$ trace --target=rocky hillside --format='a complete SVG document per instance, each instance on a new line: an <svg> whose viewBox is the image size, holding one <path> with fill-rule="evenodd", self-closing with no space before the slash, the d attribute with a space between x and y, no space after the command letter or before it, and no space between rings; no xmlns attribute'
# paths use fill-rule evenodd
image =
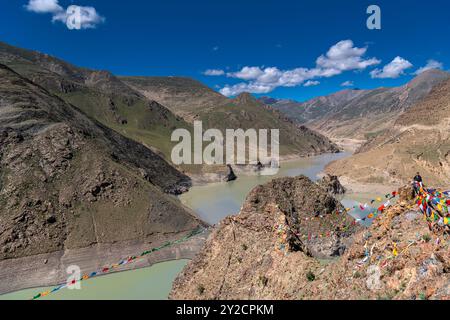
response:
<svg viewBox="0 0 450 320"><path fill-rule="evenodd" d="M449 73L438 70L428 70L415 78L404 86L391 88L381 88L373 90L346 90L327 96L315 98L309 101L302 103L290 101L276 101L266 100L275 108L280 110L290 118L327 135L334 138L349 138L365 140L383 133L391 127L399 115L428 95L433 88L450 77Z"/></svg>
<svg viewBox="0 0 450 320"><path fill-rule="evenodd" d="M317 258L328 259L342 255L351 243L351 235L360 228L353 224L354 220L345 214L340 213L344 209L340 203L322 187L303 176L293 178L285 178L277 179L263 186L258 186L249 194L239 215L226 218L213 231L204 248L184 270L174 283L171 299L231 299L286 298L291 294L289 286L295 284L295 276L300 275L305 278L315 263L319 264Z"/></svg>
<svg viewBox="0 0 450 320"><path fill-rule="evenodd" d="M393 124L392 128L377 136L373 137L352 157L335 162L328 167L327 171L340 176L345 176L360 182L381 182L402 183L410 181L418 170L427 181L433 181L433 184L447 186L450 176L450 80L447 80L434 88L428 96L404 112Z"/></svg>
<svg viewBox="0 0 450 320"><path fill-rule="evenodd" d="M17 48L0 42L0 63L5 64L18 73L43 87L53 94L58 96L77 107L88 115L125 136L145 145L169 160L173 145L170 140L171 134L175 128L185 128L191 131L191 126L156 101L150 100L131 88L109 72L92 70L81 68L49 55L34 51Z"/></svg>
<svg viewBox="0 0 450 320"><path fill-rule="evenodd" d="M248 93L244 93L234 99L230 99L191 79L176 77L121 77L123 81L150 99L155 100L168 107L171 111L189 121L202 120L205 128L232 129L247 129L251 128L260 129L280 129L280 151L282 155L295 154L303 156L328 152L336 152L339 148L324 136L304 127L299 126L288 119L282 114L258 101Z"/></svg>
<svg viewBox="0 0 450 320"><path fill-rule="evenodd" d="M291 245L297 238L289 230L294 227L302 233L318 225L327 226L333 237L318 237L314 240L322 241L321 248L338 239L337 223L342 219L349 221L346 216L334 221L332 214L326 214L327 210L340 205L331 198L325 201L325 191L320 191L303 177L289 180L279 180L260 188L274 195L266 201L254 194L250 195L242 211L238 216L225 219L210 236L204 249L183 271L175 282L170 297L174 299L323 299L332 300L367 299L450 299L450 254L448 237L439 232L431 232L421 214L416 211L411 195L412 189L400 190L401 200L377 218L370 228L356 228L349 235L351 240L342 255L332 259L317 259L315 254L308 254L307 249L315 245L302 242L302 246ZM317 218L313 219L309 212L319 208L323 210ZM276 187L284 184L283 195Z"/></svg>
<svg viewBox="0 0 450 320"><path fill-rule="evenodd" d="M40 254L137 239L151 241L181 235L198 227L201 223L170 194L185 191L190 185L190 179L179 172L157 155L142 145L124 137L87 116L76 108L5 66L0 64L0 260L16 258Z"/></svg>

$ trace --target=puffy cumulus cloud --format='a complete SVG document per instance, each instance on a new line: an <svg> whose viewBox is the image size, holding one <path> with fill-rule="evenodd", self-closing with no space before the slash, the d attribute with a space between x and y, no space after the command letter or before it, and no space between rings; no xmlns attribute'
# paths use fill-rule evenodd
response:
<svg viewBox="0 0 450 320"><path fill-rule="evenodd" d="M341 86L344 87L350 87L354 86L354 82L352 81L346 81L342 83Z"/></svg>
<svg viewBox="0 0 450 320"><path fill-rule="evenodd" d="M240 71L232 73L228 73L228 76L231 77L240 79L245 80L254 80L256 79L264 73L259 67L251 67L245 66L247 67L243 67Z"/></svg>
<svg viewBox="0 0 450 320"><path fill-rule="evenodd" d="M220 76L225 74L225 72L223 70L219 69L209 69L203 72L203 74L207 76Z"/></svg>
<svg viewBox="0 0 450 320"><path fill-rule="evenodd" d="M71 5L65 9L59 5L58 0L29 0L29 3L24 7L29 11L37 13L51 13L53 22L59 21L65 24L68 29L75 30L95 28L99 24L105 21L105 18L100 15L94 7L88 6Z"/></svg>
<svg viewBox="0 0 450 320"><path fill-rule="evenodd" d="M403 75L405 70L410 68L414 66L407 60L401 57L397 56L397 57L393 59L390 63L384 66L383 69L376 69L374 70L370 73L372 78L383 78L381 79L390 78L397 78L402 75Z"/></svg>
<svg viewBox="0 0 450 320"><path fill-rule="evenodd" d="M319 81L311 80L307 80L309 81L305 82L303 86L306 87L316 86L320 84L320 82Z"/></svg>
<svg viewBox="0 0 450 320"><path fill-rule="evenodd" d="M244 92L256 93L257 94L268 93L273 90L273 87L266 85L251 83L238 83L240 84L232 85L233 86L227 85L220 90L220 93L226 96L235 96L240 94Z"/></svg>
<svg viewBox="0 0 450 320"><path fill-rule="evenodd" d="M105 21L105 18L99 15L94 7L82 6L72 5L67 8L67 10L58 14L54 15L52 21L59 21L65 24L70 29L88 29L95 28L99 24Z"/></svg>
<svg viewBox="0 0 450 320"><path fill-rule="evenodd" d="M327 53L318 57L314 68L297 68L286 70L281 70L276 67L269 67L263 68L255 66L245 66L239 71L227 73L228 77L234 78L246 81L238 84L225 86L220 92L227 96L232 96L243 92L258 93L267 93L278 87L293 87L301 85L310 86L319 84L316 79L338 75L346 71L357 70L362 70L380 63L380 59L372 58L367 59L363 57L367 53L367 48L356 48L351 40L345 40L339 42L331 47Z"/></svg>
<svg viewBox="0 0 450 320"><path fill-rule="evenodd" d="M345 71L366 69L367 67L379 64L381 61L375 58L367 59L363 59L368 47L360 48L355 47L353 41L349 40L345 40L339 42L330 48L326 54L319 57L316 62L317 66L323 70L325 76L327 77L339 74Z"/></svg>
<svg viewBox="0 0 450 320"><path fill-rule="evenodd" d="M29 0L29 2L25 7L27 10L32 12L39 13L55 13L62 12L63 8L59 5L58 0Z"/></svg>
<svg viewBox="0 0 450 320"><path fill-rule="evenodd" d="M432 59L431 59L427 61L427 64L423 67L419 68L416 72L413 73L416 75L418 75L426 71L433 69L442 69L443 67L443 63L437 61Z"/></svg>

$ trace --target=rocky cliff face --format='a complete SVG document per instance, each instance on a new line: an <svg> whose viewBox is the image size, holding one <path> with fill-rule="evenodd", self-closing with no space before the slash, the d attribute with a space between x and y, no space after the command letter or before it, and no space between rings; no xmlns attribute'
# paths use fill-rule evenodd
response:
<svg viewBox="0 0 450 320"><path fill-rule="evenodd" d="M16 258L76 248L82 248L102 243L114 243L136 239L148 241L184 233L202 224L174 198L167 193L179 193L190 186L190 179L176 170L157 155L143 146L120 135L88 117L82 112L5 66L0 65L0 260Z"/></svg>
<svg viewBox="0 0 450 320"><path fill-rule="evenodd" d="M345 188L340 182L337 176L335 176L327 174L317 183L324 188L329 194L334 195L342 195L346 193L346 189Z"/></svg>
<svg viewBox="0 0 450 320"><path fill-rule="evenodd" d="M291 183L285 179L273 182L270 192L263 187L258 191L270 196L268 200L253 194L247 201L242 211L238 216L225 219L210 236L204 249L183 271L174 284L170 297L176 299L329 299L450 299L450 246L448 235L431 232L421 214L414 209L414 204L411 200L411 189L401 189L399 202L379 216L368 229L358 228L351 236L351 243L342 255L333 260L319 260L313 255L308 255L306 250L298 250L289 244L290 234L283 231L291 229L295 203L301 203L300 208L317 205L326 211L327 205L322 200L327 196L323 189L317 203L305 201L296 191L299 185L306 186L303 178L297 178ZM278 183L288 188L281 193L274 188ZM310 220L301 229L314 228L314 220ZM325 216L323 221L332 221L332 216ZM297 216L306 218L300 211ZM337 234L334 227L332 233Z"/></svg>
<svg viewBox="0 0 450 320"><path fill-rule="evenodd" d="M340 203L322 188L304 176L295 178L287 178L277 179L263 186L258 186L249 194L239 215L227 218L217 226L208 240L204 248L175 281L171 298L176 299L268 299L272 298L283 299L291 296L295 290L296 276L300 279L306 278L319 259L328 259L342 255L349 246L352 233L359 229L348 215L339 213L343 208Z"/></svg>

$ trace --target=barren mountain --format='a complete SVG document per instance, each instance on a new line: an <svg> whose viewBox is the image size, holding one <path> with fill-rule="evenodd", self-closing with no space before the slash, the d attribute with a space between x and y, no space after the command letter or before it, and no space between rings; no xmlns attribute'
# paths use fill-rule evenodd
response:
<svg viewBox="0 0 450 320"><path fill-rule="evenodd" d="M158 103L145 97L131 88L109 72L92 70L78 67L54 57L38 52L17 48L0 42L0 62L6 65L23 76L42 86L53 94L57 95L66 101L74 105L91 117L120 133L151 148L167 159L170 159L170 153L174 144L170 141L170 135L175 128L185 128L190 130L191 126Z"/></svg>
<svg viewBox="0 0 450 320"><path fill-rule="evenodd" d="M18 258L41 254L122 242L131 240L158 241L182 235L202 224L170 194L185 191L190 185L190 179L179 172L157 155L140 144L124 137L87 116L76 108L5 66L0 64L0 260Z"/></svg>
<svg viewBox="0 0 450 320"><path fill-rule="evenodd" d="M373 90L346 90L327 96L315 98L303 103L288 101L279 101L270 104L284 113L290 118L327 135L334 138L351 138L364 140L380 134L391 127L399 115L426 96L434 87L449 78L450 74L439 70L429 70L419 75L404 86L392 88L381 88Z"/></svg>
<svg viewBox="0 0 450 320"><path fill-rule="evenodd" d="M168 107L171 111L189 121L199 120L203 121L204 128L233 129L241 128L246 130L250 128L259 129L280 129L280 152L284 155L288 154L307 155L318 154L326 152L335 152L339 149L325 137L304 127L300 127L272 108L261 103L249 94L244 93L234 99L229 99L198 82L192 79L176 77L121 77L120 79L150 99L155 100Z"/></svg>
<svg viewBox="0 0 450 320"><path fill-rule="evenodd" d="M326 170L340 176L346 176L361 182L392 182L397 183L410 181L417 171L421 172L427 182L437 185L447 186L450 176L450 79L435 87L429 95L408 109L395 120L392 127L381 134L372 138L360 148L359 152L350 158L338 161L330 165Z"/></svg>

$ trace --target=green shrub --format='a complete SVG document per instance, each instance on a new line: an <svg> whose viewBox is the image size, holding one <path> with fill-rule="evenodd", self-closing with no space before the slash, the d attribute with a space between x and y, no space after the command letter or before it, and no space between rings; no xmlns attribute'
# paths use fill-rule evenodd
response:
<svg viewBox="0 0 450 320"><path fill-rule="evenodd" d="M311 282L315 281L316 277L314 273L312 271L308 271L308 273L306 275L307 280Z"/></svg>

